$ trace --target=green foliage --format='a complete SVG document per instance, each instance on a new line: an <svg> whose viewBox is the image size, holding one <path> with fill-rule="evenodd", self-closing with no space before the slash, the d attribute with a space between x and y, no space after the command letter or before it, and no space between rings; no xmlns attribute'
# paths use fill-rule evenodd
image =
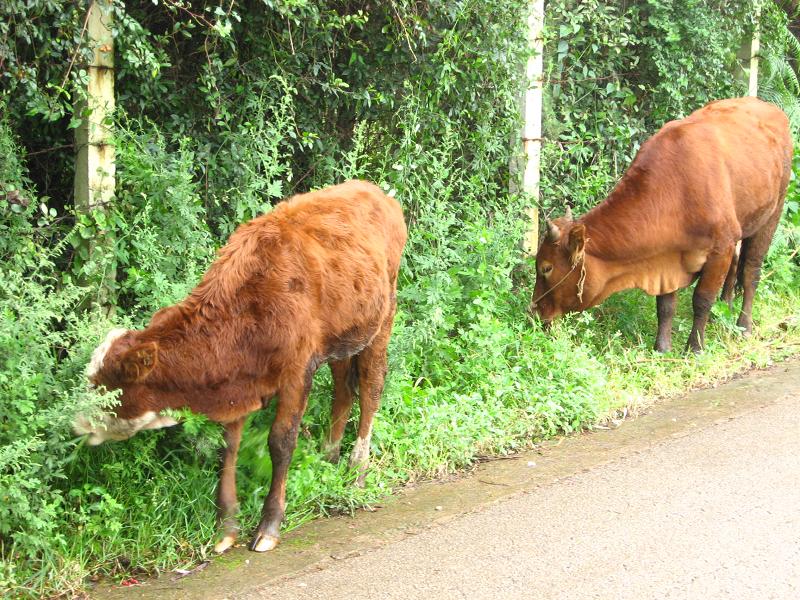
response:
<svg viewBox="0 0 800 600"><path fill-rule="evenodd" d="M410 479L435 476L467 465L481 454L513 452L544 436L578 430L610 410L726 376L750 364L763 364L786 353L775 340L797 340L799 323L785 316L796 309L800 193L793 181L756 305L764 337L741 343L728 307L716 306L706 354L691 358L675 352L666 362L649 351L656 320L651 300L638 292L619 295L592 312L564 319L547 336L526 317L532 284L519 247L526 199L509 194L509 140L517 136L525 38L522 0L361 3L282 1L217 3L204 0L115 3L118 110L116 117L117 192L112 208L75 215L72 198L72 107L88 47L81 34L83 15L75 2L5 2L0 32L0 236L0 593L35 596L79 590L90 573L114 577L173 568L207 556L214 533L215 456L222 443L219 426L187 413L180 428L141 433L130 441L85 449L69 430L74 413L112 405L115 399L86 390L83 365L112 323L86 308L98 289L76 283L113 271L118 310L114 325L140 327L156 309L180 299L197 281L235 225L264 212L279 198L351 177L371 179L402 201L410 229L399 289L400 306L390 349L390 373L373 438L373 464L365 489L354 488L346 464L330 465L318 453L329 415L330 376L319 370L288 481L288 527L322 514L354 510ZM544 209L562 211L565 200L582 210L602 199L648 133L710 100L743 91L735 55L752 28L750 2L554 0L547 5ZM248 422L240 458L239 487L245 533L256 523L271 473L266 440L272 412L263 410ZM771 14L763 44L778 56L786 56L792 42L780 37L780 15ZM688 301L684 296L676 323L676 347L689 335ZM88 246L101 233L106 243Z"/></svg>
<svg viewBox="0 0 800 600"><path fill-rule="evenodd" d="M183 298L198 280L213 257L214 241L207 222L199 184L193 175L196 156L189 138L180 137L169 147L164 137L152 123L127 121L119 123L116 142L117 160L117 194L113 209L106 219L116 228L114 260L125 268L119 291L123 299L134 299L142 309L153 312L167 303L173 303Z"/></svg>
<svg viewBox="0 0 800 600"><path fill-rule="evenodd" d="M61 0L10 0L0 5L0 79L3 83L2 89L15 97L15 101L10 107L14 117L32 116L51 122L69 115L72 111L71 93L68 84L82 80L86 77L85 70L70 68L85 61L88 49L83 38L84 12L78 4ZM83 60L77 60L79 54Z"/></svg>
<svg viewBox="0 0 800 600"><path fill-rule="evenodd" d="M768 2L763 8L761 24L767 42L759 54L761 69L759 77L759 96L782 108L789 118L795 138L800 135L800 81L797 70L800 63L800 42L789 27L789 16L774 3ZM796 19L800 12L796 7L792 16Z"/></svg>
<svg viewBox="0 0 800 600"><path fill-rule="evenodd" d="M748 0L726 0L722 2L654 0L642 2L622 2L559 0L547 4L546 66L543 164L548 165L542 181L543 207L547 213L568 203L582 212L601 201L631 161L641 143L668 120L682 117L713 99L743 95L747 84L736 75L741 71L736 54L752 29L752 3Z"/></svg>
<svg viewBox="0 0 800 600"><path fill-rule="evenodd" d="M109 405L110 400L88 391L82 381L83 368L92 342L108 324L89 315L81 315L77 309L86 292L76 286L60 287L60 274L53 261L63 249L63 244L50 248L31 221L42 222L34 216L40 209L32 204L26 208L0 198L0 228L14 243L4 243L0 272L0 435L0 553L0 589L14 588L30 574L31 565L40 565L45 558L62 554L67 541L63 524L65 501L63 486L70 461L74 458L75 443L66 432L74 411ZM25 198L34 194L15 161L7 159L2 174L6 187L21 191ZM0 145L14 156L18 151L5 123L0 123Z"/></svg>

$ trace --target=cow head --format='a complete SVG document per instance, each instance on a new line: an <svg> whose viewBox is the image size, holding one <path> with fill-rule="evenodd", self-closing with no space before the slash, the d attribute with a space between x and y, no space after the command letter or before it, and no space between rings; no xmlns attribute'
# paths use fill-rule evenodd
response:
<svg viewBox="0 0 800 600"><path fill-rule="evenodd" d="M536 283L530 309L531 314L538 314L546 324L565 313L584 309L582 300L586 236L585 224L573 221L569 208L564 217L547 222L547 231L537 253L536 262Z"/></svg>
<svg viewBox="0 0 800 600"><path fill-rule="evenodd" d="M136 332L114 328L94 351L86 371L87 376L92 386L102 386L109 390L122 390L121 403L114 413L105 413L93 421L84 415L79 415L73 423L73 429L77 435L89 434L88 443L97 446L107 440L123 440L131 437L140 430L167 427L178 423L173 418L158 414L154 409L144 382L158 363L158 345L154 342L141 342L136 339Z"/></svg>

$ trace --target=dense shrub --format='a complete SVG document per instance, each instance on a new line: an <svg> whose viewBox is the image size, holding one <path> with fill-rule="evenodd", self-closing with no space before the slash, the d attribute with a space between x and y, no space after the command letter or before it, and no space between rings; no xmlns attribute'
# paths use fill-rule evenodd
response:
<svg viewBox="0 0 800 600"><path fill-rule="evenodd" d="M289 527L320 514L364 505L403 480L436 475L466 465L480 454L510 452L542 436L576 430L611 409L777 357L783 350L769 340L797 336L798 322L784 317L798 301L796 259L799 192L793 183L785 222L772 249L757 309L769 335L742 347L725 307L718 307L704 356L663 361L649 354L655 315L650 300L637 293L619 295L595 311L565 319L547 337L526 316L532 276L519 250L526 198L508 193L524 58L524 1L361 3L287 1L217 3L179 0L117 4L117 193L112 208L78 216L71 210L73 101L84 76L83 14L67 0L14 0L0 5L0 102L0 326L0 590L19 596L80 589L86 575L161 570L206 555L214 532L213 497L220 430L200 417L188 416L181 427L138 435L128 442L87 449L68 430L75 410L114 403L85 389L82 371L92 348L111 325L141 326L159 306L178 300L194 285L232 229L290 194L357 176L373 180L401 199L411 230L400 281L400 308L390 350L390 374L374 437L374 465L363 491L350 485L354 474L321 460L318 449L329 411L327 370L319 373L288 482ZM561 210L566 200L582 210L600 200L634 155L637 144L666 120L686 113L710 99L740 93L735 54L752 28L749 2L622 2L555 0L547 3L547 69L543 208ZM240 493L245 527L253 526L269 481L267 430L270 413L252 417L240 457ZM118 312L109 319L91 307L97 286L81 284L97 273L113 273ZM786 18L772 12L766 47L786 48L776 33ZM107 243L92 249L86 242L102 233ZM676 336L687 335L686 319L678 318Z"/></svg>

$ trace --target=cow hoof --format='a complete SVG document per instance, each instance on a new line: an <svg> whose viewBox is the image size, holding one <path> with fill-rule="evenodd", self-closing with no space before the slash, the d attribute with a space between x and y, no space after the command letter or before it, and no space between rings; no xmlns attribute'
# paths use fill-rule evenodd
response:
<svg viewBox="0 0 800 600"><path fill-rule="evenodd" d="M275 548L278 544L279 538L267 535L257 535L251 543L250 546L250 550L257 552L266 552Z"/></svg>
<svg viewBox="0 0 800 600"><path fill-rule="evenodd" d="M234 545L236 538L234 535L225 535L214 547L214 551L219 554L222 554Z"/></svg>
<svg viewBox="0 0 800 600"><path fill-rule="evenodd" d="M355 464L351 461L349 465L349 470L357 472L357 478L353 481L353 485L358 488L365 488L365 481L368 470L368 464L364 462L359 463Z"/></svg>
<svg viewBox="0 0 800 600"><path fill-rule="evenodd" d="M326 461L333 464L338 464L340 457L340 444L336 444L329 442L325 441L322 445L322 449L321 449Z"/></svg>
<svg viewBox="0 0 800 600"><path fill-rule="evenodd" d="M750 337L752 330L752 320L744 315L740 315L739 319L737 321L736 325L740 329L742 337Z"/></svg>

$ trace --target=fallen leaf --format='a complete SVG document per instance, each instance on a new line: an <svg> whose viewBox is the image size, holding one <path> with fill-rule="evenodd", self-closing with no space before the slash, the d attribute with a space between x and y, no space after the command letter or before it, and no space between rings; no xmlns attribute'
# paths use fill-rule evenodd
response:
<svg viewBox="0 0 800 600"><path fill-rule="evenodd" d="M176 581L188 576L199 572L205 569L210 563L210 561L204 561L192 569L189 570L185 569L176 569L175 571L178 575L171 580Z"/></svg>

